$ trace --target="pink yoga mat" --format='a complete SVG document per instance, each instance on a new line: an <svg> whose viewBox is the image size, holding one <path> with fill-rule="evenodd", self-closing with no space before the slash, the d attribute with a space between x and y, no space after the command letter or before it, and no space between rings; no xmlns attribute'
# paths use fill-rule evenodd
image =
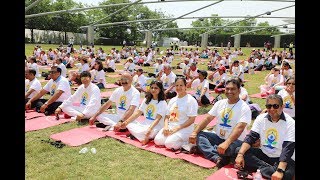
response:
<svg viewBox="0 0 320 180"><path fill-rule="evenodd" d="M202 157L195 155L184 154L182 153L177 154L174 152L163 147L156 147L153 141L150 141L147 145L143 146L138 140L133 140L125 136L130 132L123 132L105 131L107 132L102 131L102 128L97 128L94 126L86 126L81 128L77 128L66 131L51 135L50 138L57 140L61 140L65 144L72 146L79 146L90 142L94 140L108 136L121 141L122 142L130 144L141 149L147 150L156 153L164 155L171 158L175 158L182 159L197 165L207 168L213 168L216 164Z"/></svg>
<svg viewBox="0 0 320 180"><path fill-rule="evenodd" d="M27 110L25 113L25 120L30 120L38 117L42 117L45 116L44 113L39 113L33 110Z"/></svg>
<svg viewBox="0 0 320 180"><path fill-rule="evenodd" d="M96 130L99 129L103 129L101 128L97 128L94 126L84 126L86 127L77 128L62 132L55 134L53 134L49 137L55 140L60 140L65 144L66 144L70 146L79 146L88 143L92 141L106 136L106 132L104 132L101 130Z"/></svg>
<svg viewBox="0 0 320 180"><path fill-rule="evenodd" d="M33 131L43 129L54 126L68 122L72 121L71 119L67 119L61 117L61 115L59 120L56 120L56 117L52 115L53 116L46 116L40 117L25 121L25 132Z"/></svg>
<svg viewBox="0 0 320 180"><path fill-rule="evenodd" d="M236 169L232 166L234 165L228 165L224 167L223 167L217 171L215 172L210 176L205 179L208 180L229 180L236 179L234 180L238 179L237 177L237 173L238 169ZM248 175L247 179L252 179L254 178L250 175ZM264 179L263 177L262 179Z"/></svg>
<svg viewBox="0 0 320 180"><path fill-rule="evenodd" d="M108 89L116 88L120 86L113 84L109 83L111 84L107 84L105 88Z"/></svg>
<svg viewBox="0 0 320 180"><path fill-rule="evenodd" d="M201 114L203 115L198 115L196 118L194 123L197 124L198 124L209 114ZM217 120L217 118L215 118L207 125L210 126L214 126L216 124Z"/></svg>
<svg viewBox="0 0 320 180"><path fill-rule="evenodd" d="M182 159L189 162L205 168L211 168L215 167L216 164L213 162L204 158L204 157L197 155L196 155L181 153L176 154L176 153L164 147L157 147L152 140L147 145L143 146L142 145L138 140L130 140L132 139L126 137L126 133L121 133L112 131L108 131L106 136L112 137L121 141L135 146L142 149L152 152L164 155L171 158L175 158Z"/></svg>
<svg viewBox="0 0 320 180"><path fill-rule="evenodd" d="M262 96L260 95L262 94L258 93L256 94L248 95L252 98L257 98L266 99L267 96Z"/></svg>
<svg viewBox="0 0 320 180"><path fill-rule="evenodd" d="M122 76L118 74L107 74L107 77L114 78L120 78Z"/></svg>

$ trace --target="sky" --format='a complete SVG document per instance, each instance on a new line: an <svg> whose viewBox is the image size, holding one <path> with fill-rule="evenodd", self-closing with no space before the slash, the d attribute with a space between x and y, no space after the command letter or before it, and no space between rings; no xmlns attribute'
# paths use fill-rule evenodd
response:
<svg viewBox="0 0 320 180"><path fill-rule="evenodd" d="M218 16L256 16L264 13L268 11L281 10L273 12L269 16L265 15L262 16L267 17L295 17L295 6L286 9L282 9L289 6L295 5L295 2L261 1L250 1L230 0L226 0L211 6L205 8L185 16L183 17L189 17L210 16L213 14L218 14ZM218 1L195 1L191 2L184 1L180 2L155 3L147 4L143 4L151 10L155 10L164 12L164 14L169 15L173 17L178 17L191 12L208 5ZM281 18L256 18L257 23L268 21L270 25L276 26L288 23ZM180 28L188 27L192 27L191 22L197 19L180 19L175 21ZM97 6L99 2L103 2L103 0L74 0L77 2L81 2L90 5ZM290 28L295 28L294 24L290 25L286 25ZM154 1L156 0L144 0L141 2L147 2ZM287 32L289 29L282 29L283 32ZM229 20L238 20L233 18Z"/></svg>

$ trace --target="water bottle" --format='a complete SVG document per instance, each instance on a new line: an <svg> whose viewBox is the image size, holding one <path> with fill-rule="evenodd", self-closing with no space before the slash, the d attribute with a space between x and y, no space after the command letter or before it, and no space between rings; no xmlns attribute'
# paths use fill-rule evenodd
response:
<svg viewBox="0 0 320 180"><path fill-rule="evenodd" d="M254 180L262 180L262 176L260 170L261 169L257 169L257 172L254 174L253 179Z"/></svg>
<svg viewBox="0 0 320 180"><path fill-rule="evenodd" d="M91 153L96 154L96 152L97 152L95 148L91 148Z"/></svg>

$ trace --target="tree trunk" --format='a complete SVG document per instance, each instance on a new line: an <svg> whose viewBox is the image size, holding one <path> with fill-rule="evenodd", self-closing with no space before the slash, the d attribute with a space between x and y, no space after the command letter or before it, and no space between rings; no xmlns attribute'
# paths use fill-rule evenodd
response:
<svg viewBox="0 0 320 180"><path fill-rule="evenodd" d="M67 41L67 32L65 30L65 35L64 40L65 38L65 44L67 45L68 44Z"/></svg>
<svg viewBox="0 0 320 180"><path fill-rule="evenodd" d="M34 36L33 29L29 29L31 30L31 43L34 43Z"/></svg>

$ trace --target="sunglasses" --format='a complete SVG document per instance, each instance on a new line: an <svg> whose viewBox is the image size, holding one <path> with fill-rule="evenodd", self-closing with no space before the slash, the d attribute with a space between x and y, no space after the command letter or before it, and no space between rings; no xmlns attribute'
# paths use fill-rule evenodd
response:
<svg viewBox="0 0 320 180"><path fill-rule="evenodd" d="M272 106L274 109L277 109L281 106L278 104L267 104L264 106L268 109L271 109Z"/></svg>

